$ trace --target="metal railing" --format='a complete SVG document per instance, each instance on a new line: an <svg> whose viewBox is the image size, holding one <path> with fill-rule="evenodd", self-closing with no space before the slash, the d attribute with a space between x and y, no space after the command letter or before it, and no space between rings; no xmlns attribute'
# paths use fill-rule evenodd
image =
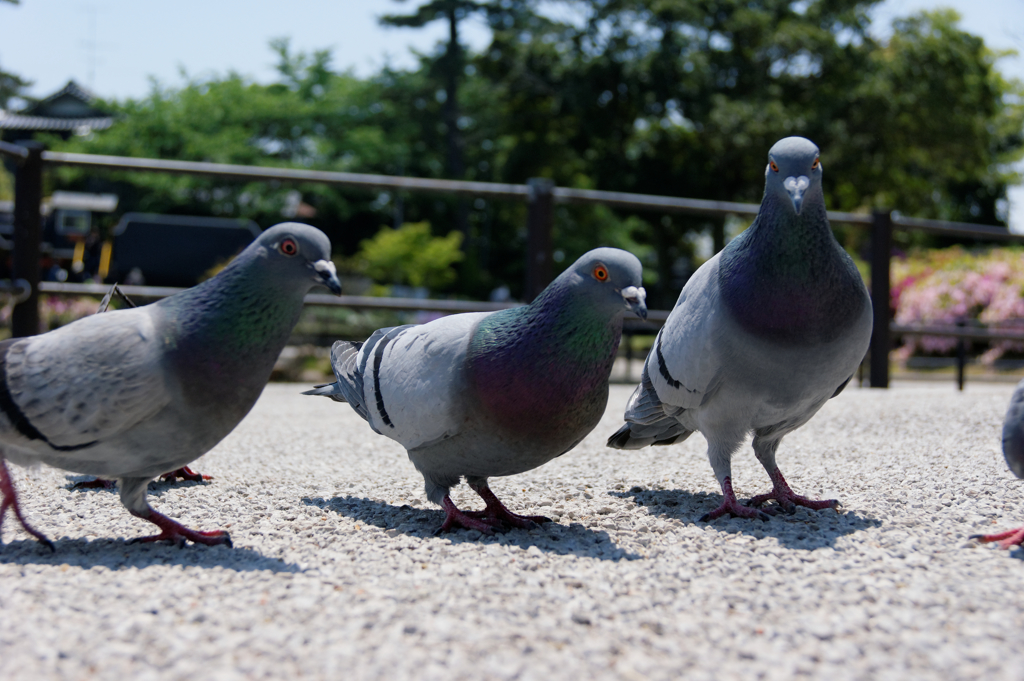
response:
<svg viewBox="0 0 1024 681"><path fill-rule="evenodd" d="M16 337L36 333L39 327L38 292L105 294L107 286L40 283L39 254L43 166L63 165L90 169L174 173L247 180L316 183L363 190L384 189L526 201L528 208L525 298L532 299L552 278L552 230L555 204L598 204L620 209L666 213L683 213L721 217L729 215L756 216L759 204L694 199L558 187L546 178L535 178L522 185L283 168L70 153L47 151L38 142L0 143L0 155L12 156L18 165L15 180L14 278L27 282L31 292L13 308L12 332ZM894 325L890 317L890 264L893 230L920 231L942 235L1024 243L1024 236L1015 235L1000 227L906 217L885 210L868 214L828 211L830 222L868 227L871 231L871 296L874 309L874 327L869 355L871 387L887 387L889 383L888 357L894 335L917 333L919 329ZM312 294L306 298L309 304L445 312L498 310L511 304L459 301L377 298L353 296L334 297ZM126 293L142 297L160 297L152 287L123 287ZM958 336L966 331L952 327L929 327L928 335ZM669 311L651 310L648 321L663 324ZM135 289L148 289L152 296Z"/></svg>

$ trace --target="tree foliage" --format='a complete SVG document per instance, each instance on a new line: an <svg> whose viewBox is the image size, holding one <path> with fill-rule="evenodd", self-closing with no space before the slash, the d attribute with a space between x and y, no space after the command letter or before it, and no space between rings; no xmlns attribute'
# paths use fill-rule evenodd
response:
<svg viewBox="0 0 1024 681"><path fill-rule="evenodd" d="M355 268L380 283L435 289L443 288L453 283L458 275L452 266L463 259L460 247L463 235L455 230L442 237L431 236L430 225L426 222L404 224L396 229L384 226L373 238L365 240L361 243L359 252L354 259Z"/></svg>
<svg viewBox="0 0 1024 681"><path fill-rule="evenodd" d="M53 146L86 152L378 173L518 183L545 176L564 186L735 201L760 201L766 150L784 135L803 134L821 146L828 207L848 211L887 207L926 217L997 223L1010 174L1006 169L1024 150L1024 88L995 69L997 57L979 39L961 30L952 12L922 13L896 21L891 39L881 44L868 34L870 0L549 0L431 0L387 21L410 26L475 14L490 25L493 42L479 54L458 49L457 114L453 119L450 75L452 40L441 43L411 70L384 69L366 79L332 68L328 51L294 54L283 39L272 44L278 56L278 82L258 85L237 74L154 89L144 99L110 103L120 121L108 131ZM311 222L328 232L340 252L351 253L382 224L429 223L437 236L456 229L465 233L458 280L430 285L478 298L504 283L516 294L522 287L526 210L521 203L477 200L464 203L432 195L386 192L375 195L314 185L292 187L154 174L90 176L63 170L59 182L75 188L114 182L125 210L243 215L266 226L280 220L288 192L297 189L318 212ZM599 244L630 248L645 261L652 304L669 305L692 268L693 236L716 226L713 220L559 204L555 222L556 260L566 263ZM462 167L452 172L452 127L457 128Z"/></svg>

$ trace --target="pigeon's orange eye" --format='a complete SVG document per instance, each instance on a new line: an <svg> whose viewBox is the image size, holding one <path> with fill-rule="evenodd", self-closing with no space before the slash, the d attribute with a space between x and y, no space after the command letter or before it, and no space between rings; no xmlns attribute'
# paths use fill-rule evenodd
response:
<svg viewBox="0 0 1024 681"><path fill-rule="evenodd" d="M282 241L279 247L281 253L287 256L295 256L298 252L298 247L295 241L289 238Z"/></svg>
<svg viewBox="0 0 1024 681"><path fill-rule="evenodd" d="M607 280L609 276L608 272L605 266L601 265L597 265L593 271L593 276L599 281L603 282Z"/></svg>
<svg viewBox="0 0 1024 681"><path fill-rule="evenodd" d="M816 170L819 166L819 160L820 159L816 158L813 163L812 166L812 170Z"/></svg>
<svg viewBox="0 0 1024 681"><path fill-rule="evenodd" d="M778 168L777 164L773 161L770 162L770 167L773 172L778 172L779 170L779 166Z"/></svg>

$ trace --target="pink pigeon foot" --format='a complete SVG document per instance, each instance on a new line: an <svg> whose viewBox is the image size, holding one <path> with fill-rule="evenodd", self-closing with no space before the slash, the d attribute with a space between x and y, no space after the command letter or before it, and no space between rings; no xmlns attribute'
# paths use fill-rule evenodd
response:
<svg viewBox="0 0 1024 681"><path fill-rule="evenodd" d="M187 481L202 482L206 480L212 480L213 476L197 473L187 466L185 466L175 470L164 474L160 476L160 481L169 481L173 482L180 478Z"/></svg>
<svg viewBox="0 0 1024 681"><path fill-rule="evenodd" d="M495 530L495 523L490 523L485 520L476 518L469 513L464 512L458 509L447 494L442 501L442 506L446 513L446 517L442 525L433 534L438 535L450 531L457 527L461 527L465 529L480 531L483 534L493 534Z"/></svg>
<svg viewBox="0 0 1024 681"><path fill-rule="evenodd" d="M795 512L797 505L802 506L815 510L821 510L830 508L838 510L840 504L838 500L813 500L794 493L784 478L780 470L776 467L770 475L773 483L773 491L769 493L755 496L748 501L748 507L757 507L772 499L778 503L779 509L772 508L764 509L767 513L774 514L780 511L789 514Z"/></svg>
<svg viewBox="0 0 1024 681"><path fill-rule="evenodd" d="M147 513L130 511L133 515L153 523L163 530L160 534L132 539L128 543L146 543L160 541L170 541L182 546L186 540L199 544L210 545L225 545L229 548L233 546L228 533L222 530L206 531L200 531L192 530L171 519L151 509Z"/></svg>
<svg viewBox="0 0 1024 681"><path fill-rule="evenodd" d="M730 477L725 477L722 482L723 500L722 504L714 510L703 515L698 522L708 522L724 515L729 514L736 517L749 518L757 518L767 522L770 518L763 512L756 509L741 505L738 501L733 490Z"/></svg>
<svg viewBox="0 0 1024 681"><path fill-rule="evenodd" d="M1013 546L1024 545L1024 526L1017 529L995 534L987 535L973 535L968 538L975 539L983 543L998 542L1001 549L1008 549Z"/></svg>
<svg viewBox="0 0 1024 681"><path fill-rule="evenodd" d="M25 530L27 532L41 543L48 547L51 551L55 551L54 545L47 537L30 526L22 515L16 492L4 459L0 457L0 496L2 500L0 504L0 530L1 530L6 511L10 508L17 519Z"/></svg>
<svg viewBox="0 0 1024 681"><path fill-rule="evenodd" d="M185 466L159 476L160 481L176 482L179 478L186 481L201 482L214 479L212 476L198 473L194 471L189 467ZM93 479L95 480L76 482L71 489L112 489L116 487L116 481L100 478Z"/></svg>
<svg viewBox="0 0 1024 681"><path fill-rule="evenodd" d="M483 511L470 511L464 513L473 518L478 518L493 524L500 524L522 529L533 529L539 524L551 522L550 518L543 516L527 516L516 514L508 510L488 486L471 486L485 502L486 506Z"/></svg>

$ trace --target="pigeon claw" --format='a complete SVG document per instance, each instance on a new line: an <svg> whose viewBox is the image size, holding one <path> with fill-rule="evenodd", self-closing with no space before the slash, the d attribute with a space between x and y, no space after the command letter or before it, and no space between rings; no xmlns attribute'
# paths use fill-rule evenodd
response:
<svg viewBox="0 0 1024 681"><path fill-rule="evenodd" d="M1024 526L1016 529L1000 533L988 535L972 535L968 538L984 543L998 542L1001 549L1009 549L1014 546L1024 546Z"/></svg>
<svg viewBox="0 0 1024 681"><path fill-rule="evenodd" d="M778 504L777 508L764 509L773 515L781 511L789 515L794 514L798 505L814 510L834 509L838 512L840 502L834 499L826 500L814 500L794 493L782 475L781 471L776 467L770 475L773 482L773 490L768 493L754 496L746 503L750 507L758 507L773 499Z"/></svg>
<svg viewBox="0 0 1024 681"><path fill-rule="evenodd" d="M756 518L768 523L770 519L767 514L757 509L741 505L738 501L733 490L730 477L726 476L722 481L723 500L721 505L716 509L701 516L698 522L708 522L724 515L728 514L735 517L748 518Z"/></svg>
<svg viewBox="0 0 1024 681"><path fill-rule="evenodd" d="M499 528L496 523L474 517L470 514L459 510L447 494L442 501L442 506L447 514L443 524L434 532L435 536L451 531L459 527L470 530L476 530L485 535L491 535Z"/></svg>
<svg viewBox="0 0 1024 681"><path fill-rule="evenodd" d="M212 480L213 476L197 473L187 466L185 466L175 470L164 474L160 476L160 481L169 481L173 482L179 479L179 478L186 481L201 482L208 480Z"/></svg>
<svg viewBox="0 0 1024 681"><path fill-rule="evenodd" d="M155 524L162 530L160 534L132 539L127 543L147 543L159 541L170 541L181 547L187 541L210 546L225 545L229 548L233 548L233 544L228 533L222 530L204 531L192 530L171 519L164 515L150 509L148 514L131 511L132 514Z"/></svg>
<svg viewBox="0 0 1024 681"><path fill-rule="evenodd" d="M551 522L550 518L543 516L526 516L513 513L502 505L501 511L495 512L490 508L480 511L469 511L463 512L469 517L489 522L496 526L509 527L521 529L536 529L541 524Z"/></svg>
<svg viewBox="0 0 1024 681"><path fill-rule="evenodd" d="M527 516L516 514L507 509L486 484L470 485L484 501L486 505L483 511L465 512L472 517L499 523L504 526L528 530L537 528L541 524L551 522L550 518L543 516Z"/></svg>

